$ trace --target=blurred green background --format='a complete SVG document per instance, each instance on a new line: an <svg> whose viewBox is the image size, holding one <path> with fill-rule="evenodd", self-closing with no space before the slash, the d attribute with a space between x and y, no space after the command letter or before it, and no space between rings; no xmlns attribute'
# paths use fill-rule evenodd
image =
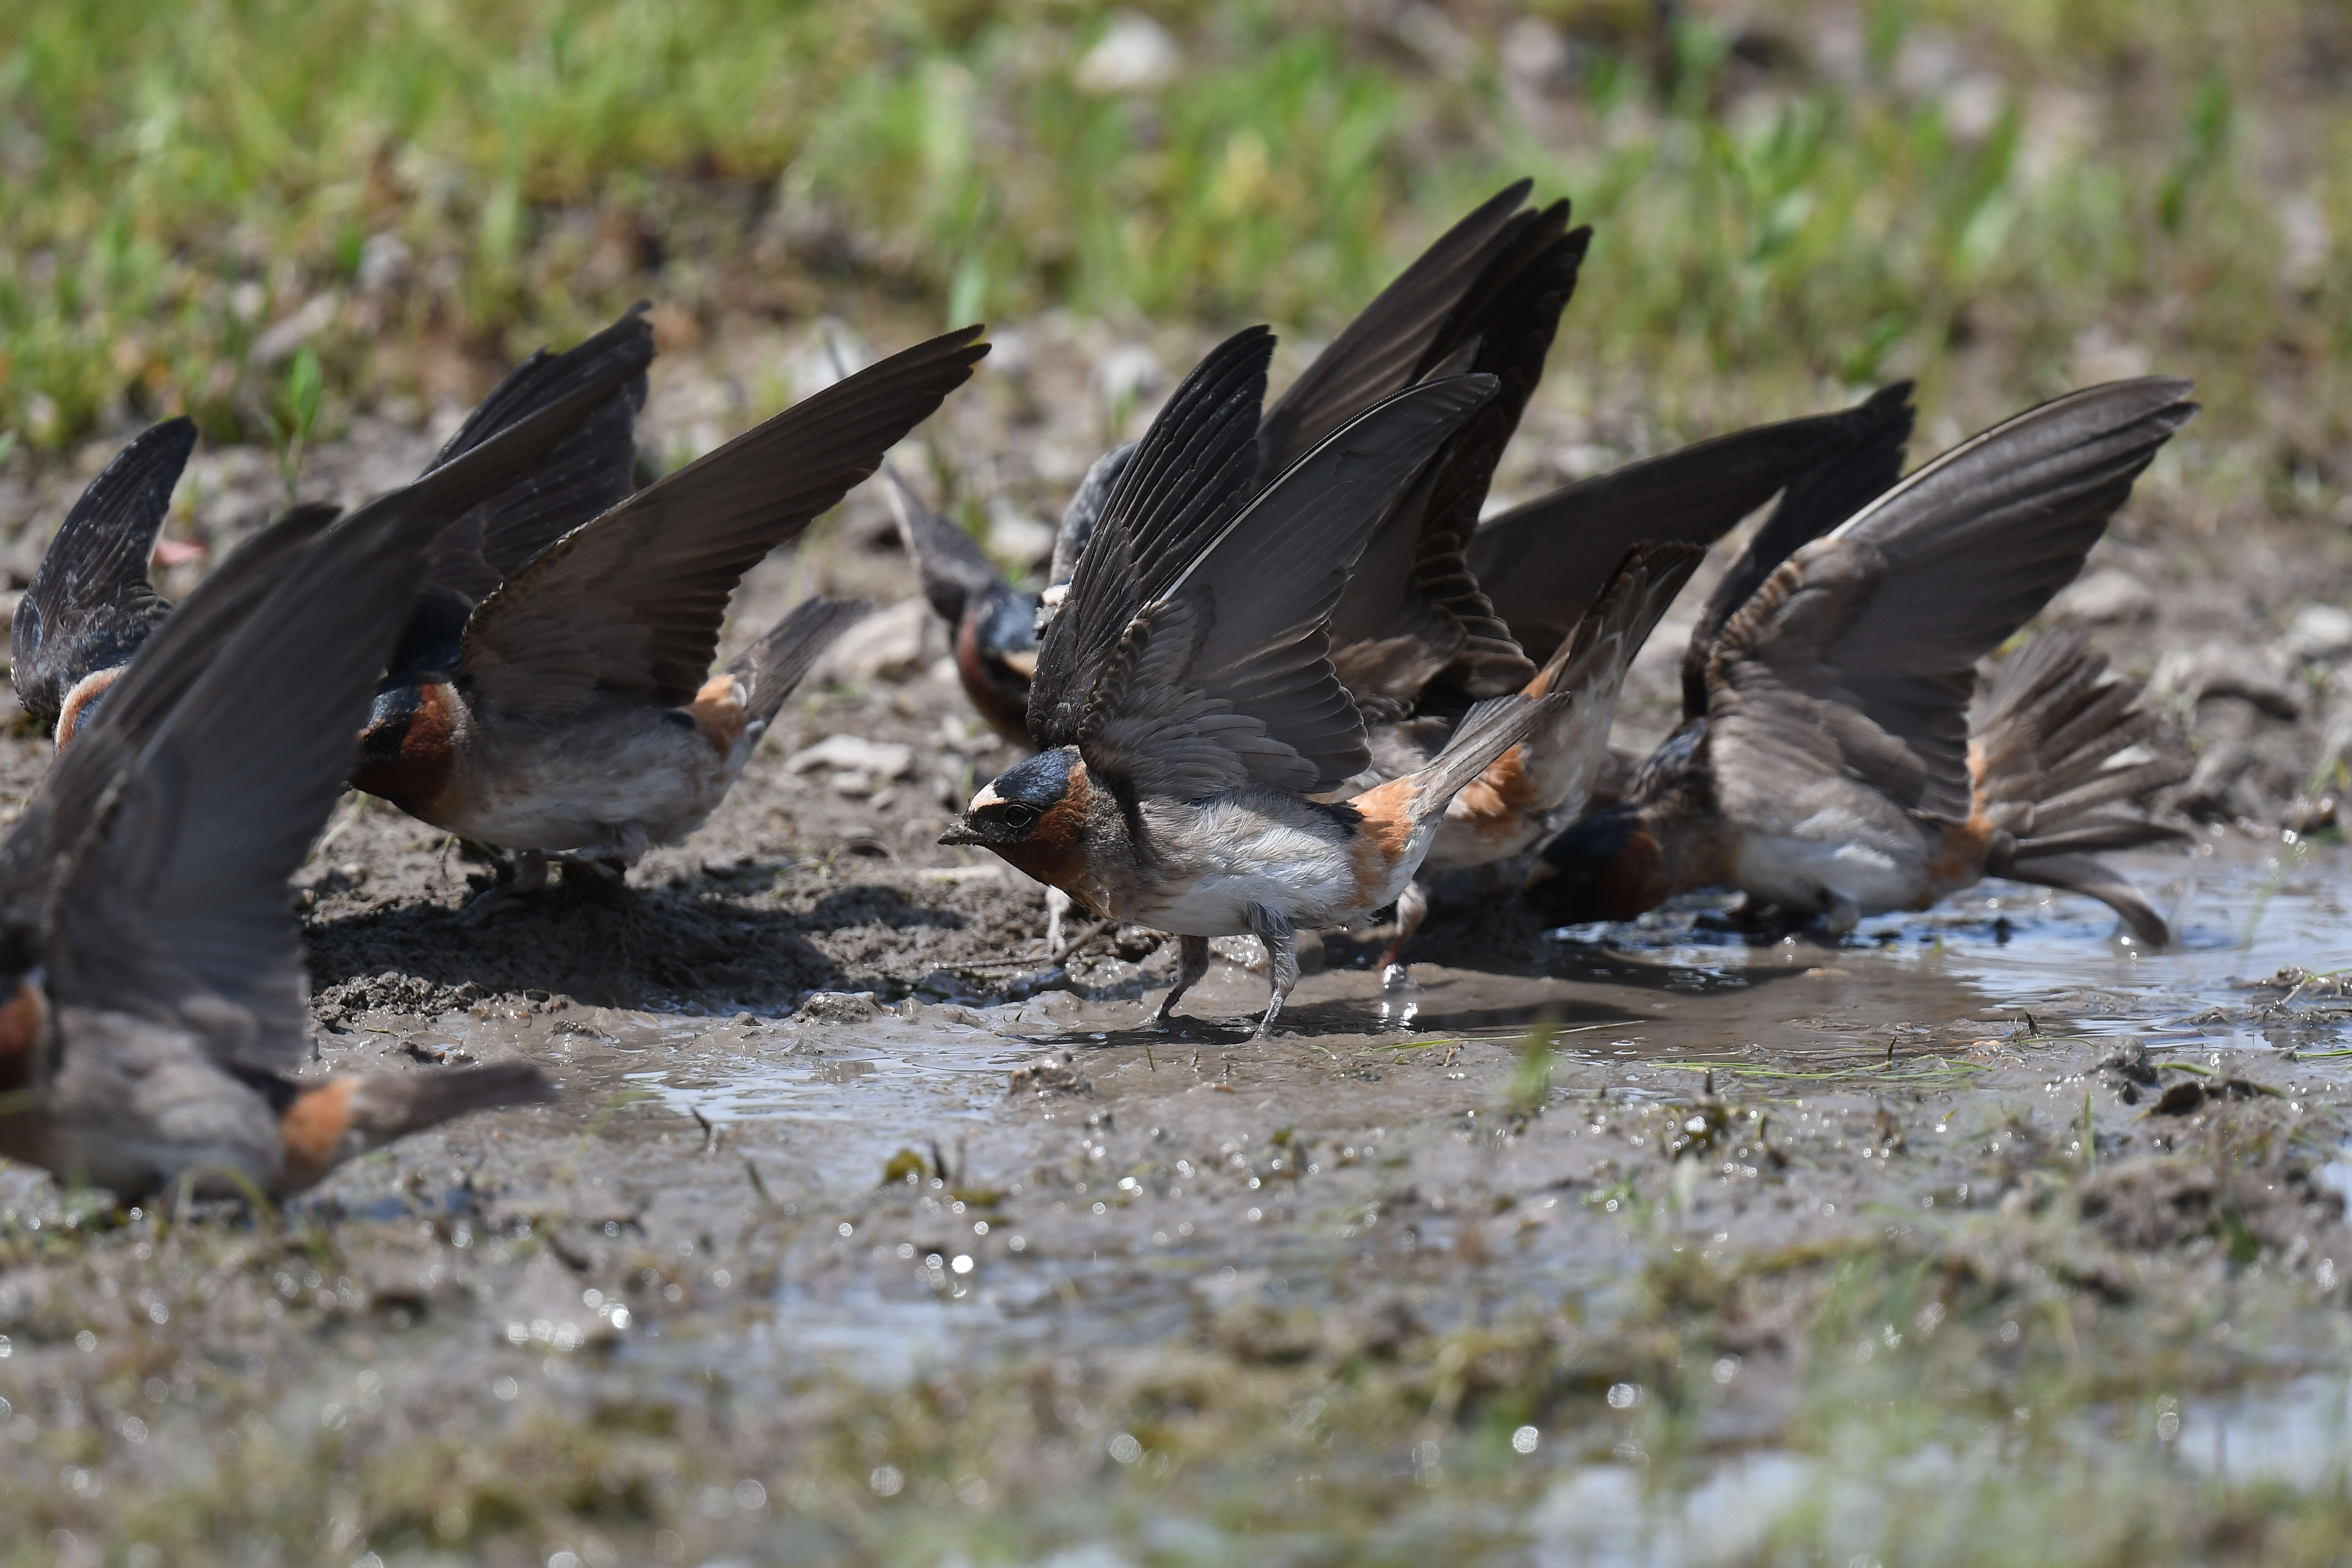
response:
<svg viewBox="0 0 2352 1568"><path fill-rule="evenodd" d="M1019 320L1050 309L1223 329L1253 319L1327 334L1448 219L1519 173L1573 200L1598 237L1554 357L1677 427L1813 407L1856 383L1917 374L1933 406L1973 424L2078 382L2153 367L2195 375L2207 405L2195 489L2218 509L2256 500L2284 513L2338 511L2346 479L2347 221L2352 218L2352 7L2319 0L1848 0L1844 4L1546 0L1528 5L1206 0L1117 9L1043 1L884 0L852 5L751 0L30 0L0 13L0 425L37 449L179 409L220 436L268 439L301 347L319 356L330 422L393 392L473 391L471 369L589 329L641 294L668 302L706 332L735 316Z"/></svg>

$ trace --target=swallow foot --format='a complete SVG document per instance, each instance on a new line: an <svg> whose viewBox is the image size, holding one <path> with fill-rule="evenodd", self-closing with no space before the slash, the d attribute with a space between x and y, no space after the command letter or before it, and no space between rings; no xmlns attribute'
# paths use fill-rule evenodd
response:
<svg viewBox="0 0 2352 1568"><path fill-rule="evenodd" d="M1155 1015L1155 1026L1164 1028L1170 1027L1173 1009L1181 996L1207 973L1210 956L1209 939L1203 936L1181 935L1180 939L1180 962L1178 973L1169 993Z"/></svg>
<svg viewBox="0 0 2352 1568"><path fill-rule="evenodd" d="M1382 971L1384 988L1393 990L1411 987L1410 976L1403 973L1402 954L1409 942L1426 919L1429 909L1429 894L1425 885L1417 879L1408 883L1396 906L1396 929L1393 938L1381 954L1379 964Z"/></svg>
<svg viewBox="0 0 2352 1568"><path fill-rule="evenodd" d="M1249 925L1266 948L1271 994L1269 1005L1252 1037L1259 1040L1267 1037L1287 998L1300 978L1295 928L1285 913L1254 904L1245 911Z"/></svg>
<svg viewBox="0 0 2352 1568"><path fill-rule="evenodd" d="M1383 964L1381 973L1382 991L1392 994L1418 990L1418 984L1408 964L1391 961Z"/></svg>
<svg viewBox="0 0 2352 1568"><path fill-rule="evenodd" d="M1074 903L1070 894L1058 887L1048 885L1045 890L1047 926L1045 936L1045 956L1049 963L1057 961L1065 954L1066 920Z"/></svg>
<svg viewBox="0 0 2352 1568"><path fill-rule="evenodd" d="M545 854L528 850L518 852L499 879L470 899L458 911L459 923L472 927L482 927L503 916L520 911L547 883L550 866Z"/></svg>

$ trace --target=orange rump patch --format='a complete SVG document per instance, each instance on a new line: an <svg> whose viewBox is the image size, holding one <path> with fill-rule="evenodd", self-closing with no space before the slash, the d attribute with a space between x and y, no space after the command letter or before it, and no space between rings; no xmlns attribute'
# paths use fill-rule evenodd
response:
<svg viewBox="0 0 2352 1568"><path fill-rule="evenodd" d="M29 980L22 981L5 1006L0 1008L0 1092L14 1092L31 1082L35 1050L46 1031L47 1008L45 996L38 986Z"/></svg>
<svg viewBox="0 0 2352 1568"><path fill-rule="evenodd" d="M1537 804L1538 791L1526 764L1525 746L1513 745L1456 795L1448 814L1458 820L1467 819L1482 837L1501 840L1515 833L1520 814Z"/></svg>
<svg viewBox="0 0 2352 1568"><path fill-rule="evenodd" d="M324 1169L353 1123L351 1101L358 1080L343 1077L302 1092L280 1117L280 1141L288 1162L299 1170L315 1173Z"/></svg>
<svg viewBox="0 0 2352 1568"><path fill-rule="evenodd" d="M736 677L723 672L708 679L687 708L698 729L722 755L730 751L741 736L746 723L743 696Z"/></svg>
<svg viewBox="0 0 2352 1568"><path fill-rule="evenodd" d="M1926 866L1931 887L1926 896L1930 900L1951 889L1973 883L1982 876L1988 848L1995 829L1982 812L1977 812L1965 823L1946 826Z"/></svg>
<svg viewBox="0 0 2352 1568"><path fill-rule="evenodd" d="M89 706L119 679L126 667L119 666L89 673L77 682L63 700L55 732L55 745L60 752L78 731Z"/></svg>
<svg viewBox="0 0 2352 1568"><path fill-rule="evenodd" d="M1351 798L1347 804L1360 815L1358 837L1351 852L1360 886L1367 888L1385 881L1410 847L1413 826L1411 811L1415 784L1410 776L1377 785Z"/></svg>

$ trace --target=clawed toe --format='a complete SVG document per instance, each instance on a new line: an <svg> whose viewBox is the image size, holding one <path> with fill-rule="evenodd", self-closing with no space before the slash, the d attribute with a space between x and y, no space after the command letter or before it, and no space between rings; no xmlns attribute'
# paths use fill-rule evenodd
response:
<svg viewBox="0 0 2352 1568"><path fill-rule="evenodd" d="M529 895L517 891L510 883L499 883L480 891L460 907L457 919L461 925L475 928L485 927L504 917L520 912Z"/></svg>

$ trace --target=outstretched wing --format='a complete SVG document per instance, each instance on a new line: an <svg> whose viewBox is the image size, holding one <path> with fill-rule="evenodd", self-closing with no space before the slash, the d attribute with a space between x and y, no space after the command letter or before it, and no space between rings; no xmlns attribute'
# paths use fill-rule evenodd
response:
<svg viewBox="0 0 2352 1568"><path fill-rule="evenodd" d="M566 533L627 499L635 487L635 421L646 395L646 370L654 351L642 301L607 329L560 355L538 350L510 371L437 454L431 467L440 467L583 384L623 375L614 392L533 470L453 521L434 540L424 585L392 658L391 670L401 677L446 676L456 670L467 617L504 581Z"/></svg>
<svg viewBox="0 0 2352 1568"><path fill-rule="evenodd" d="M1331 621L1336 662L1354 696L1384 717L1401 717L1415 708L1433 681L1446 687L1451 707L1521 689L1536 671L1472 574L1465 554L1496 467L1542 374L1544 363L1591 238L1589 227L1567 232L1568 203L1518 216L1498 237L1485 268L1416 370L1423 377L1452 366L1496 376L1498 391L1444 447L1381 525L1345 591Z"/></svg>
<svg viewBox="0 0 2352 1568"><path fill-rule="evenodd" d="M1477 529L1465 552L1469 567L1496 611L1530 658L1547 660L1596 597L1623 552L1643 542L1682 542L1709 546L1801 475L1908 403L1910 384L1904 382L1883 390L1855 408L1767 425L1717 437L1570 485L1497 515Z"/></svg>
<svg viewBox="0 0 2352 1568"><path fill-rule="evenodd" d="M1725 624L1795 550L1852 518L1897 482L1915 413L1907 400L1908 383L1879 394L1854 413L1868 416L1847 427L1850 439L1792 480L1772 512L1716 587L1693 627L1681 669L1685 718L1697 718L1706 710L1706 674L1709 658Z"/></svg>
<svg viewBox="0 0 2352 1568"><path fill-rule="evenodd" d="M1255 439L1275 337L1265 327L1246 328L1220 344L1185 376L1121 468L1074 569L1064 605L1044 635L1030 692L1027 726L1037 747L1048 749L1077 742L1088 702L1138 611L1169 586L1184 567L1236 514L1255 480Z"/></svg>
<svg viewBox="0 0 2352 1568"><path fill-rule="evenodd" d="M594 382L416 483L369 505L306 546L291 523L257 561L206 582L133 663L118 690L44 783L37 819L53 839L78 818L86 825L49 876L45 954L51 994L59 1000L173 1016L202 1030L222 1058L264 1069L296 1066L308 1053L302 960L289 914L287 885L341 787L385 656L421 579L429 539L454 516L513 481L613 390ZM223 614L213 599L244 600L242 614Z"/></svg>
<svg viewBox="0 0 2352 1568"><path fill-rule="evenodd" d="M1058 525L1049 572L1049 586L1065 586L1072 580L1077 563L1109 500L1118 480L1136 451L1138 443L1130 441L1114 447L1091 464L1066 506Z"/></svg>
<svg viewBox="0 0 2352 1568"><path fill-rule="evenodd" d="M1521 213L1533 184L1523 178L1500 191L1439 237L1349 322L1266 413L1258 436L1259 472L1268 480L1284 472L1346 425L1428 374L1444 355L1442 340L1459 344L1463 335L1449 330L1496 261L1534 215Z"/></svg>
<svg viewBox="0 0 2352 1568"><path fill-rule="evenodd" d="M1369 759L1362 721L1328 658L1328 621L1358 554L1401 486L1494 394L1493 378L1473 375L1431 381L1391 398L1328 439L1255 498L1133 614L1087 694L1076 741L1090 774L1116 791L1194 799L1251 781L1307 794L1328 789L1361 770ZM1099 535L1080 567L1080 585L1097 559L1111 559L1120 541Z"/></svg>
<svg viewBox="0 0 2352 1568"><path fill-rule="evenodd" d="M509 578L467 624L457 679L476 699L511 712L567 712L600 690L666 706L688 702L708 676L730 595L744 574L873 473L887 449L938 407L988 351L974 326L929 341L850 375L657 482L567 535Z"/></svg>
<svg viewBox="0 0 2352 1568"><path fill-rule="evenodd" d="M152 426L123 449L79 497L53 538L11 619L11 680L24 708L45 726L55 725L68 693L85 675L124 663L171 610L145 575L175 487L197 437L194 423L182 416Z"/></svg>
<svg viewBox="0 0 2352 1568"><path fill-rule="evenodd" d="M1005 582L972 535L929 508L894 464L883 463L884 477L904 545L917 565L925 597L953 630L971 600Z"/></svg>
<svg viewBox="0 0 2352 1568"><path fill-rule="evenodd" d="M1771 744L1769 736L1734 734L1742 725L1783 725L1791 701L1808 708L1834 744L1843 768L1915 813L1958 821L1970 809L1967 716L1978 661L2032 617L2080 568L2084 558L2158 448L2196 411L2183 380L2147 378L2085 389L2014 417L1932 461L1824 537L1798 549L1727 623L1706 666L1709 729L1721 743Z"/></svg>

